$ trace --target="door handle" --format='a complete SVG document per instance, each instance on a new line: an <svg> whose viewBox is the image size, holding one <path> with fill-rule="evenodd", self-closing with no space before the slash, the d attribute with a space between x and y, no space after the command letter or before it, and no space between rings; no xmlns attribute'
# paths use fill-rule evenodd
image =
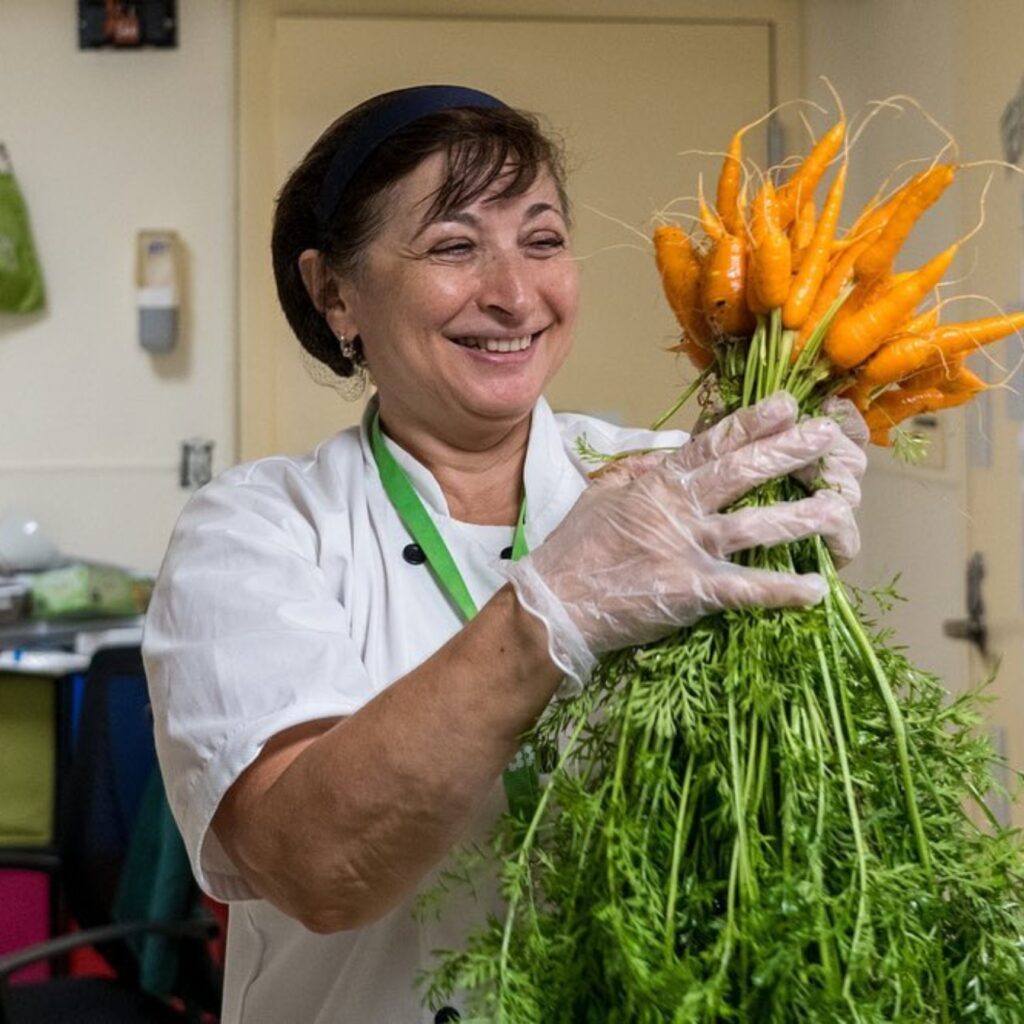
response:
<svg viewBox="0 0 1024 1024"><path fill-rule="evenodd" d="M947 620L943 623L943 632L945 636L956 639L963 639L975 645L984 658L988 658L988 629L982 587L985 571L983 555L976 551L969 559L967 567L967 618Z"/></svg>

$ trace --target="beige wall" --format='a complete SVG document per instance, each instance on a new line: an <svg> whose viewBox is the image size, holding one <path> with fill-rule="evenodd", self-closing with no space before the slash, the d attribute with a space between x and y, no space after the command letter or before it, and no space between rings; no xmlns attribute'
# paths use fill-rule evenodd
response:
<svg viewBox="0 0 1024 1024"><path fill-rule="evenodd" d="M941 620L965 615L964 560L972 550L984 553L987 571L984 587L993 650L1003 660L992 691L991 719L1013 766L1024 767L1024 592L1021 473L1024 468L1022 424L1007 416L1007 391L989 397L990 422L980 419L980 405L959 415L946 413L954 472L946 480L911 471L898 477L876 457L868 481L866 506L862 517L865 551L859 562L862 577L882 571L884 561L906 570L900 586L912 601L900 615L916 614L929 631L915 649L948 679L948 644L941 639ZM857 0L804 0L804 67L806 88L812 89L817 74L829 73L852 108L895 91L913 94L955 133L964 161L1001 158L998 117L1021 82L1020 40L1024 38L1024 5L1018 0ZM999 170L988 193L986 226L959 257L950 276L963 278L950 293L981 292L1006 309L1024 303L1024 186L1020 177ZM977 168L962 171L953 190L922 224L908 250L908 264L917 263L972 227L979 217L978 199L987 171ZM851 194L862 201L887 168L938 137L909 114L866 137L853 159L864 173L851 179ZM896 522L889 502L900 488L912 496L914 508ZM996 353L1007 368L1021 361L1022 343L1015 338ZM949 320L990 314L991 308L981 303L950 310ZM977 682L985 678L993 667L971 652L970 677ZM979 451L978 439L990 443L990 466L968 456ZM971 365L981 370L985 360L975 355ZM1013 386L1024 388L1019 373Z"/></svg>
<svg viewBox="0 0 1024 1024"><path fill-rule="evenodd" d="M943 471L903 467L885 451L873 449L860 518L863 553L844 573L849 581L868 588L887 585L898 575L898 588L908 603L898 604L886 618L918 666L940 674L953 689L965 687L970 679L967 645L943 637L942 621L964 615L964 567L968 551L966 454L963 413L951 410L940 418L945 464ZM920 100L934 117L955 129L954 79L947 71L954 52L952 3L940 0L805 0L803 23L804 95L820 100L825 89L820 76L827 76L839 93L855 125L873 102L897 94L909 94ZM945 141L910 104L904 103L905 112L898 117L886 111L875 118L852 149L844 218L848 222L896 167L908 159L932 156ZM921 221L901 253L899 269L913 267L947 246L959 232L960 184ZM911 165L900 172L903 177L920 165ZM927 34L919 31L923 20L930 26Z"/></svg>
<svg viewBox="0 0 1024 1024"><path fill-rule="evenodd" d="M79 555L155 569L185 496L177 482L178 445L182 439L201 434L216 440L219 466L234 458L234 287L234 5L232 0L180 0L180 47L172 51L78 51L74 4L49 0L0 0L0 138L7 144L28 202L50 294L47 313L33 318L0 317L0 513L11 506L34 513L61 548ZM135 232L149 226L177 229L188 248L190 288L184 341L172 355L152 357L138 346L134 300Z"/></svg>
<svg viewBox="0 0 1024 1024"><path fill-rule="evenodd" d="M1024 469L1024 424L1007 416L1008 391L1003 390L991 396L991 464L970 468L968 480L971 547L984 555L986 566L985 594L993 649L1002 660L992 691L998 700L995 718L1005 732L1005 744L1013 768L1024 768ZM956 85L956 131L967 160L1001 155L997 122L1007 102L1018 89L1024 69L1020 44L1024 37L1024 5L1018 0L987 0L984 5L953 3L956 56L948 72ZM983 292L1003 306L1024 307L1024 184L1019 176L1000 171L994 176L987 202L988 217L977 247L977 261L968 290ZM1019 370L1024 348L1019 337L1004 342L994 352L1007 368L1019 368L1011 383L1017 391L1024 389L1024 377ZM967 231L978 219L977 203L960 205L960 231ZM975 658L975 670L979 678L991 670ZM1024 805L1018 802L1016 824L1024 824ZM989 315L988 307L977 306L975 315ZM986 172L974 169L976 185ZM993 380L1004 375L994 370ZM984 17L976 16L983 6Z"/></svg>

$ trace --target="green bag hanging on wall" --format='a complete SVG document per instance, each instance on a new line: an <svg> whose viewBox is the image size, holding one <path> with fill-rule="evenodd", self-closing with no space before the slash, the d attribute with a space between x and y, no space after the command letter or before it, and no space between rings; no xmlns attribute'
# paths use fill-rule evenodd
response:
<svg viewBox="0 0 1024 1024"><path fill-rule="evenodd" d="M0 313L31 313L44 307L45 295L42 272L36 254L30 228L27 208L13 172L13 167L2 143L0 143Z"/></svg>

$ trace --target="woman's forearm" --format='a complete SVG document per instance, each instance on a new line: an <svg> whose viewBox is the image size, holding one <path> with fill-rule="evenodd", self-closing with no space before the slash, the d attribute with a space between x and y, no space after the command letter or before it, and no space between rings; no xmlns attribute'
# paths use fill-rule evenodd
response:
<svg viewBox="0 0 1024 1024"><path fill-rule="evenodd" d="M435 865L458 839L468 817L479 806L558 686L561 674L547 656L545 627L520 607L510 587L504 587L469 625L420 667L403 677L357 712L303 745L271 775L244 773L226 797L213 823L218 837L256 892L318 932L355 928L384 915Z"/></svg>

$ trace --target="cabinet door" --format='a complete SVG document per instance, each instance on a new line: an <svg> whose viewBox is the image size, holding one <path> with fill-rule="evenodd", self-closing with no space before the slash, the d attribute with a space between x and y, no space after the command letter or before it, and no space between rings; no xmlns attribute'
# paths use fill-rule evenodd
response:
<svg viewBox="0 0 1024 1024"><path fill-rule="evenodd" d="M576 223L575 245L584 276L575 351L548 392L553 406L594 412L632 424L648 423L671 402L688 368L663 351L673 341L674 323L662 299L648 240L652 215L666 208L683 217L694 214L698 173L703 170L712 191L720 157L693 152L722 149L734 127L760 116L771 106L772 23L695 23L679 20L279 17L274 22L265 150L271 154L276 188L326 125L367 96L412 83L453 81L491 91L513 105L539 112L567 142ZM296 342L273 303L273 285L266 270L253 262L270 257L246 251L248 239L269 235L270 200L265 194L252 200L260 209L243 213L241 340L243 456L308 449L314 442L358 420L362 403L346 403L337 393L311 384ZM765 135L751 132L748 151L762 164L765 158ZM245 232L244 221L247 216L266 219L261 234ZM259 155L242 149L243 198L247 164Z"/></svg>

